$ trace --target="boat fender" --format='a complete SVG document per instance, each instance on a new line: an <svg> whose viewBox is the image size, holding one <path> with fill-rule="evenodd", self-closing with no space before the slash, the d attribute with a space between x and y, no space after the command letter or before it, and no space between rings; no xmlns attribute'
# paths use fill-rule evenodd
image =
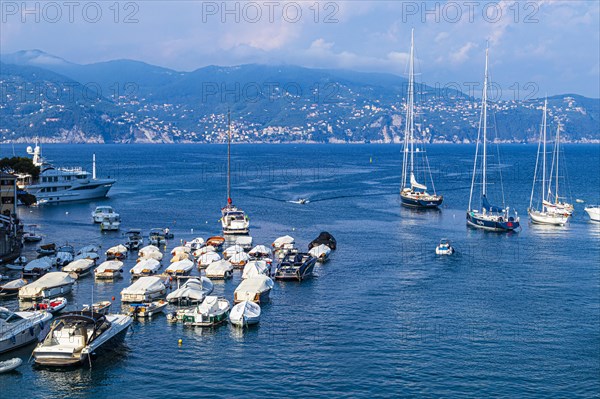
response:
<svg viewBox="0 0 600 399"><path fill-rule="evenodd" d="M29 326L29 332L31 336L34 336L35 332L34 328L33 327L32 325L30 328Z"/></svg>

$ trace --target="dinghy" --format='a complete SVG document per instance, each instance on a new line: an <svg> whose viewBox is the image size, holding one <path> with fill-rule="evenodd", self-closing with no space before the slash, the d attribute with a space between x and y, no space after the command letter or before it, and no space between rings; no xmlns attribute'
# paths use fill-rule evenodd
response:
<svg viewBox="0 0 600 399"><path fill-rule="evenodd" d="M244 279L234 291L234 303L238 303L244 301L250 301L260 303L268 302L270 292L274 285L274 284L270 277L263 275L260 275Z"/></svg>
<svg viewBox="0 0 600 399"><path fill-rule="evenodd" d="M67 265L62 268L62 271L68 273L73 273L80 277L86 275L90 272L93 267L95 262L89 259L79 259L73 261Z"/></svg>
<svg viewBox="0 0 600 399"><path fill-rule="evenodd" d="M9 372L14 370L20 366L23 362L22 359L18 358L13 358L8 360L0 362L0 374Z"/></svg>
<svg viewBox="0 0 600 399"><path fill-rule="evenodd" d="M199 278L195 277L189 279L177 289L167 295L167 300L169 303L186 304L201 303L207 295L211 294L213 290L213 283L206 277L203 276Z"/></svg>
<svg viewBox="0 0 600 399"><path fill-rule="evenodd" d="M144 276L146 277L141 277L132 284L121 291L121 298L122 302L147 302L163 296L166 294L166 287L161 278L154 276Z"/></svg>
<svg viewBox="0 0 600 399"><path fill-rule="evenodd" d="M234 306L231 310L229 317L230 322L234 325L239 327L243 327L259 323L261 312L260 306L253 302L249 301L243 301Z"/></svg>
<svg viewBox="0 0 600 399"><path fill-rule="evenodd" d="M186 259L170 264L165 271L166 274L173 276L178 276L189 275L194 267L194 263L188 259Z"/></svg>
<svg viewBox="0 0 600 399"><path fill-rule="evenodd" d="M225 260L218 260L220 261L213 262L205 269L205 273L208 278L213 279L220 279L224 280L232 277L233 273L233 265L229 262Z"/></svg>
<svg viewBox="0 0 600 399"><path fill-rule="evenodd" d="M206 241L206 245L208 246L212 246L216 249L214 250L220 251L225 241L225 238L221 236L212 236L214 237L209 237Z"/></svg>
<svg viewBox="0 0 600 399"><path fill-rule="evenodd" d="M129 309L129 313L132 317L143 318L150 318L158 313L162 313L168 302L164 300L158 300L158 301L139 303L130 304Z"/></svg>
<svg viewBox="0 0 600 399"><path fill-rule="evenodd" d="M154 259L143 259L134 266L130 271L132 277L136 278L144 276L149 276L157 274L161 266L160 262Z"/></svg>
<svg viewBox="0 0 600 399"><path fill-rule="evenodd" d="M221 257L218 253L214 252L208 252L199 256L197 260L197 264L199 268L204 268L208 266L210 264L217 261L221 260Z"/></svg>
<svg viewBox="0 0 600 399"><path fill-rule="evenodd" d="M242 274L242 279L245 279L261 275L270 276L270 264L263 260L250 260L244 267Z"/></svg>
<svg viewBox="0 0 600 399"><path fill-rule="evenodd" d="M214 327L226 321L231 307L229 301L224 298L220 298L216 296L207 296L201 304L191 309L185 309L179 312L178 315L181 319L184 325L206 327Z"/></svg>
<svg viewBox="0 0 600 399"><path fill-rule="evenodd" d="M109 280L117 278L121 276L123 272L123 262L115 260L112 260L104 262L94 270L95 279L104 279Z"/></svg>
<svg viewBox="0 0 600 399"><path fill-rule="evenodd" d="M76 280L67 273L61 272L51 272L46 274L37 280L20 288L18 293L19 300L26 301L35 301L48 298L51 298L71 292L72 287Z"/></svg>
<svg viewBox="0 0 600 399"><path fill-rule="evenodd" d="M68 302L66 298L62 297L58 297L53 299L45 299L40 302L34 304L31 308L27 309L29 311L35 311L37 310L42 311L46 311L52 314L58 313L65 308Z"/></svg>
<svg viewBox="0 0 600 399"><path fill-rule="evenodd" d="M90 305L83 305L82 310L82 312L91 312L101 314L108 314L109 308L111 307L112 303L113 302L107 301L101 301L99 302L93 303L90 310Z"/></svg>

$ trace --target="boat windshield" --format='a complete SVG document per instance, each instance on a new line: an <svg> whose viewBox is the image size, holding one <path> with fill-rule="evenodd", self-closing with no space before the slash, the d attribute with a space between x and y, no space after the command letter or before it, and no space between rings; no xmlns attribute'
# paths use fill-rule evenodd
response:
<svg viewBox="0 0 600 399"><path fill-rule="evenodd" d="M0 320L1 320L8 323L14 323L19 321L23 319L22 317L6 309L0 309Z"/></svg>

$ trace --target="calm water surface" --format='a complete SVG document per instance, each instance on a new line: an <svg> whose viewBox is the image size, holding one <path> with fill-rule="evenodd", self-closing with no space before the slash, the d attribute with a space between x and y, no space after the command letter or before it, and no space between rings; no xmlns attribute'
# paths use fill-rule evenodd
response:
<svg viewBox="0 0 600 399"><path fill-rule="evenodd" d="M387 145L336 146L326 145L238 145L234 147L234 202L250 213L254 243L270 244L276 237L290 233L302 248L322 230L328 230L338 239L338 249L327 264L317 267L315 279L300 284L276 282L258 328L242 332L226 325L210 331L167 324L164 315L147 322L135 322L121 347L94 360L93 367L60 372L36 369L25 363L16 373L0 375L0 398L87 398L240 397L392 397L401 396L593 397L600 391L600 225L590 223L580 203L571 223L562 229L531 226L525 220L537 147L525 145L503 145L501 164L506 198L523 217L521 233L504 235L466 229L465 221L474 146L432 146L428 150L437 190L446 197L441 212L415 212L398 206L398 185L401 166L400 147ZM99 174L119 179L105 201L18 210L26 223L36 223L48 242L69 242L78 247L94 243L106 248L125 241L120 233L100 234L98 226L91 223L90 214L97 204L111 205L122 215L124 229L169 226L175 233L168 250L185 240L219 233L219 211L225 200L225 146L181 145L45 145L44 156L60 165L82 165L90 170L92 153L97 153ZM565 145L569 180L567 195L600 204L600 146ZM69 300L73 309L93 300L117 298L113 307L119 309L120 290L129 284L128 279L96 284L91 276L79 279ZM459 254L448 258L435 257L434 248L443 236L452 240ZM215 282L215 293L231 299L240 279L239 271L231 282ZM33 346L2 356L0 361L17 355L27 361ZM287 202L303 196L313 201L305 206ZM25 256L34 257L34 247L26 246ZM12 148L3 147L1 156L12 155ZM12 299L1 304L13 308L18 304ZM126 262L126 270L136 262L133 255ZM25 154L24 146L16 146L16 153Z"/></svg>

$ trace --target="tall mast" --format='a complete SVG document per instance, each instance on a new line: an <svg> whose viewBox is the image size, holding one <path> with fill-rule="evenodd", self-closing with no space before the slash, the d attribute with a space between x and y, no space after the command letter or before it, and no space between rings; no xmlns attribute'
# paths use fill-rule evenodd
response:
<svg viewBox="0 0 600 399"><path fill-rule="evenodd" d="M483 146L482 181L482 195L486 196L487 192L486 183L487 183L487 179L486 175L487 171L487 151L486 147L487 135L487 96L488 74L488 60L489 46L486 46L485 75L484 76L483 97L482 101L483 113Z"/></svg>
<svg viewBox="0 0 600 399"><path fill-rule="evenodd" d="M230 181L230 176L231 158L230 154L231 144L231 125L230 110L228 110L228 150L227 171L227 201L228 205L232 203L230 192L231 188Z"/></svg>
<svg viewBox="0 0 600 399"><path fill-rule="evenodd" d="M543 139L543 164L542 185L542 201L546 199L545 184L546 186L546 157L547 125L547 98L544 103L543 124L543 129L542 133ZM543 204L542 206L542 212L543 210Z"/></svg>
<svg viewBox="0 0 600 399"><path fill-rule="evenodd" d="M409 78L409 90L408 101L410 120L409 118L410 150L410 166L411 186L412 188L412 177L414 173L414 27L411 31L411 44L410 55Z"/></svg>
<svg viewBox="0 0 600 399"><path fill-rule="evenodd" d="M560 149L559 151L560 141L560 123L558 123L556 138L556 161L555 194L555 204L559 204L559 194L558 190L559 180L559 155Z"/></svg>

